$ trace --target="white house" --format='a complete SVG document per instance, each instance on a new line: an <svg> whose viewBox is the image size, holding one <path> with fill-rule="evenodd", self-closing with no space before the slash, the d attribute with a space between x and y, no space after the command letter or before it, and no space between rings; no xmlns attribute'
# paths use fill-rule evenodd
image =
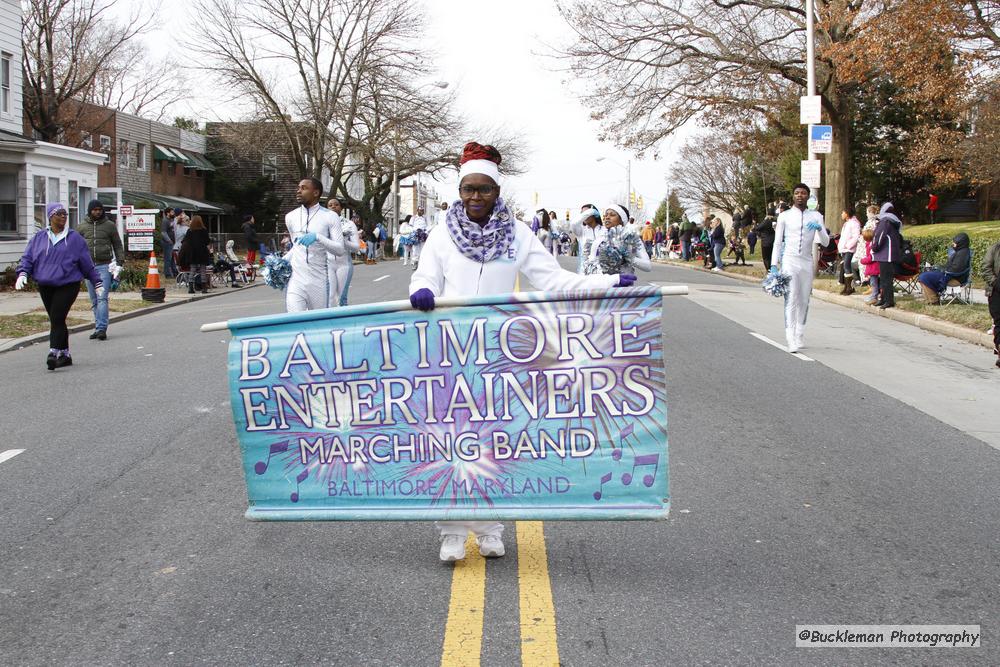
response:
<svg viewBox="0 0 1000 667"><path fill-rule="evenodd" d="M65 203L70 213L70 224L75 226L80 216L87 214L80 210L95 193L98 185L98 166L107 159L104 154L33 140L23 135L22 101L23 97L21 32L22 14L20 0L0 0L0 267L17 262L29 238L44 225L44 210L47 203L57 201Z"/></svg>

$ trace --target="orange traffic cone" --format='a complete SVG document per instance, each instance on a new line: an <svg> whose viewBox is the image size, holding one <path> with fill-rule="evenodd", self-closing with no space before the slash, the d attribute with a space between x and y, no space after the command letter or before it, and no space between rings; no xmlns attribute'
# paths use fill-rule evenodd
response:
<svg viewBox="0 0 1000 667"><path fill-rule="evenodd" d="M157 303L162 303L165 299L165 289L161 288L159 274L155 252L151 252L147 278L146 285L141 291L141 298L146 301Z"/></svg>
<svg viewBox="0 0 1000 667"><path fill-rule="evenodd" d="M161 287L156 256L154 252L151 252L148 271L147 279L145 287L147 289L160 289Z"/></svg>

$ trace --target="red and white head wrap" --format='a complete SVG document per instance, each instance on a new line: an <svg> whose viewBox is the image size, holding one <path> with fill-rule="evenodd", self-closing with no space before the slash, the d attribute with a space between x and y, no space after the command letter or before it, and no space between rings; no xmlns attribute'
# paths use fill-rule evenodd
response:
<svg viewBox="0 0 1000 667"><path fill-rule="evenodd" d="M460 161L459 182L466 176L470 174L480 174L488 176L498 185L500 180L499 168L502 158L496 148L490 145L482 145L475 142L470 142L465 145Z"/></svg>

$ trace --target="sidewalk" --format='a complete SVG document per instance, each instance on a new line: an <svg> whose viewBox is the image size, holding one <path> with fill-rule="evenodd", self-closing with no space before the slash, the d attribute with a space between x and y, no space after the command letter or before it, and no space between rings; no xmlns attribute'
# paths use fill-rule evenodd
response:
<svg viewBox="0 0 1000 667"><path fill-rule="evenodd" d="M207 294L189 294L185 288L178 289L171 281L167 281L165 299L163 303L153 303L142 301L140 292L111 292L110 297L110 323L126 320L148 313L180 305L189 302L222 295L256 287L265 283L261 280L239 288L225 287L214 288ZM37 292L0 291L0 317L21 315L36 312L44 315L44 308ZM86 290L82 290L68 317L85 322L69 326L69 331L73 333L93 328L94 317ZM0 353L24 347L48 339L48 328L46 324L45 330L17 338L0 338ZM116 303L122 312L115 312Z"/></svg>
<svg viewBox="0 0 1000 667"><path fill-rule="evenodd" d="M935 333L952 337L993 350L994 346L992 335L979 330L955 324L925 315L894 309L883 310L872 308L864 303L864 296L858 293L848 297L818 289L813 289L811 297L872 315L904 323ZM727 271L715 272L693 263L676 260L653 259L657 263L709 273L718 276L722 276L760 286L760 279ZM986 299L979 290L973 289L973 303L986 303Z"/></svg>

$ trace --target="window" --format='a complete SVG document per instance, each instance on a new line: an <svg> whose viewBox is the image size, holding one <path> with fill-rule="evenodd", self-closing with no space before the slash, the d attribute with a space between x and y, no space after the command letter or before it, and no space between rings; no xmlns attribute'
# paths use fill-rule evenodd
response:
<svg viewBox="0 0 1000 667"><path fill-rule="evenodd" d="M5 114L11 114L11 67L12 55L7 53L0 54L0 111Z"/></svg>
<svg viewBox="0 0 1000 667"><path fill-rule="evenodd" d="M172 161L168 163L168 174L172 176L176 174L176 163Z"/></svg>
<svg viewBox="0 0 1000 667"><path fill-rule="evenodd" d="M78 182L74 180L68 180L68 186L67 209L70 228L76 229L78 225L79 219L78 210L79 212L79 193Z"/></svg>
<svg viewBox="0 0 1000 667"><path fill-rule="evenodd" d="M33 209L35 224L36 228L41 229L45 227L47 223L45 217L46 193L46 180L44 176L35 175L32 179L33 187Z"/></svg>
<svg viewBox="0 0 1000 667"><path fill-rule="evenodd" d="M273 181L276 179L277 171L277 157L272 154L266 154L263 156L262 167L262 175Z"/></svg>
<svg viewBox="0 0 1000 667"><path fill-rule="evenodd" d="M136 143L136 165L139 170L143 171L147 170L147 148L146 144Z"/></svg>
<svg viewBox="0 0 1000 667"><path fill-rule="evenodd" d="M47 180L47 195L46 202L61 202L60 191L60 179L57 177L49 177Z"/></svg>
<svg viewBox="0 0 1000 667"><path fill-rule="evenodd" d="M162 173L162 169L163 161L161 160L154 160L153 165L153 169L155 173Z"/></svg>
<svg viewBox="0 0 1000 667"><path fill-rule="evenodd" d="M93 149L93 135L89 132L81 132L81 147L88 149Z"/></svg>
<svg viewBox="0 0 1000 667"><path fill-rule="evenodd" d="M119 148L118 163L119 167L129 167L129 142L124 139L119 139Z"/></svg>
<svg viewBox="0 0 1000 667"><path fill-rule="evenodd" d="M103 152L110 155L112 144L111 137L104 135L100 135L99 139L100 143L100 152Z"/></svg>
<svg viewBox="0 0 1000 667"><path fill-rule="evenodd" d="M18 236L17 221L17 204L16 200L17 180L17 174L4 173L0 175L0 238L9 238Z"/></svg>

